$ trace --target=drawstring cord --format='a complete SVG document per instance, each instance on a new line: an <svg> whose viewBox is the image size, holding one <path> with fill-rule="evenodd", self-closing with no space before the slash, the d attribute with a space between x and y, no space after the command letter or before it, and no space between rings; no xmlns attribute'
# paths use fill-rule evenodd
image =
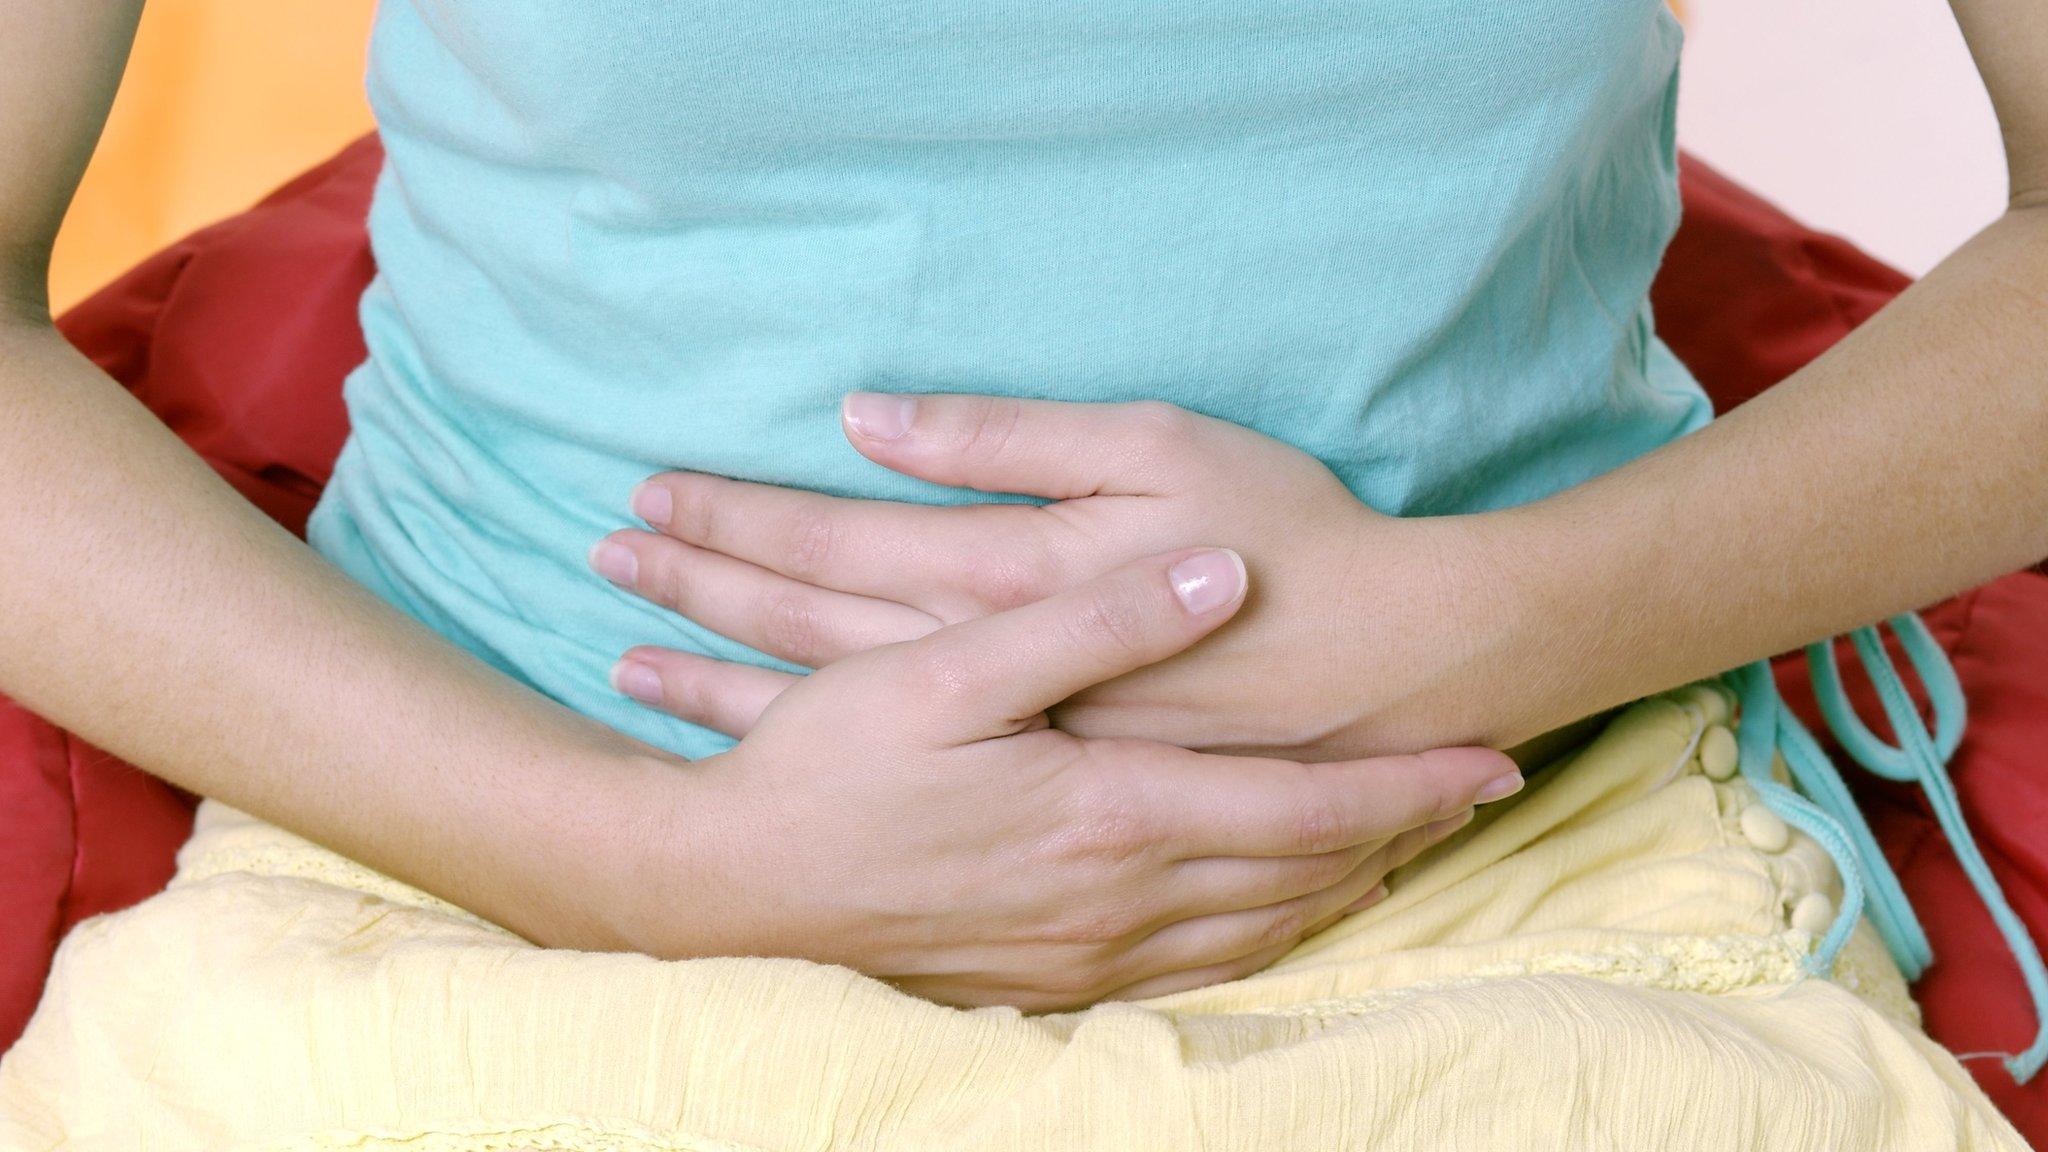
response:
<svg viewBox="0 0 2048 1152"><path fill-rule="evenodd" d="M1947 765L1960 742L1965 722L1965 700L1955 671L1919 616L1908 613L1889 622L1934 707L1935 723L1931 731L1923 722L1892 659L1874 628L1862 628L1851 634L1853 646L1877 690L1886 718L1899 742L1897 746L1884 744L1862 722L1847 699L1831 645L1815 645L1809 652L1813 681L1823 714L1848 754L1867 770L1886 779L1917 784L1927 796L1934 815L1980 899L1985 904L2019 967L2035 1009L2036 1033L2031 1045L2004 1061L2015 1078L2024 1083L2048 1063L2048 968L2023 922L2010 906L1968 825Z"/></svg>
<svg viewBox="0 0 2048 1152"><path fill-rule="evenodd" d="M1849 637L1875 688L1898 745L1884 744L1860 719L1848 699L1830 641L1808 647L1811 676L1821 713L1844 750L1863 768L1883 778L1917 785L1926 795L1938 823L2020 967L2035 1010L2036 1036L2025 1051L2003 1057L2006 1069L2023 1084L2048 1064L2048 973L2039 950L2000 889L1969 828L1946 764L1960 744L1967 715L1957 673L1918 616L1909 612L1889 620L1934 708L1932 730L1923 722L1898 671L1874 628L1857 629ZM1759 661L1730 673L1744 712L1738 733L1739 771L1768 807L1824 848L1843 877L1844 898L1835 921L1805 963L1817 975L1830 971L1860 917L1867 916L1905 977L1915 980L1934 959L1928 939L1840 773L1794 714L1782 707L1768 663ZM1771 763L1780 755L1799 791L1776 782Z"/></svg>

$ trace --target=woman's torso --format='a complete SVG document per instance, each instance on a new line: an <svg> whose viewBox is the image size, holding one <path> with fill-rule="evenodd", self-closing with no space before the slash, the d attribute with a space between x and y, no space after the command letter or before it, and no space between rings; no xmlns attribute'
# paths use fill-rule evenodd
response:
<svg viewBox="0 0 2048 1152"><path fill-rule="evenodd" d="M852 495L923 500L981 499L890 474L853 453L838 429L838 398L854 389L991 392L1075 400L1163 399L1258 429L1318 455L1369 504L1397 515L1465 511L1526 501L1603 472L1705 422L1707 401L1652 335L1645 295L1677 213L1671 118L1678 30L1659 0L1270 0L886 0L860 5L645 0L507 5L385 0L369 78L389 157L370 221L380 273L361 306L371 356L347 387L354 432L312 528L315 544L360 580L486 658L582 711L685 755L714 751L723 741L617 698L604 672L628 645L651 642L762 659L603 584L583 567L589 545L626 521L627 493L646 474L673 466Z"/></svg>

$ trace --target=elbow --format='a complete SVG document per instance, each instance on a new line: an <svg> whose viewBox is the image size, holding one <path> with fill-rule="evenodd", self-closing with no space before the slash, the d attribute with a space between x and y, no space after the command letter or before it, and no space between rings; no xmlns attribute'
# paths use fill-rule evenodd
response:
<svg viewBox="0 0 2048 1152"><path fill-rule="evenodd" d="M53 322L47 289L48 275L47 258L38 245L33 251L27 246L11 245L0 239L0 323L9 326L47 326Z"/></svg>
<svg viewBox="0 0 2048 1152"><path fill-rule="evenodd" d="M2022 187L2015 187L2008 201L2007 210L2009 214L2028 212L2048 214L2048 184L2039 184Z"/></svg>

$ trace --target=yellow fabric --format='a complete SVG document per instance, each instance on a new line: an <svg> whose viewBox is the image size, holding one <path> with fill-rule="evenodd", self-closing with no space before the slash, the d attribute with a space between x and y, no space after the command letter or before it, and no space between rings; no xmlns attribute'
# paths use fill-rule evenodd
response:
<svg viewBox="0 0 2048 1152"><path fill-rule="evenodd" d="M1327 930L1257 977L1159 999L1048 1017L934 1007L843 969L753 958L678 962L544 950L247 817L209 804L168 893L72 933L29 1033L0 1067L0 1147L88 1149L657 1149L730 1152L808 1149L1598 1149L2022 1149L1958 1064L1921 1033L1899 977L1866 927L1831 982L1799 975L1811 937L1786 926L1790 902L1834 883L1824 855L1803 838L1778 854L1759 851L1739 831L1749 786L1711 781L1695 767L1702 711L1663 698L1633 706L1592 743L1395 877L1388 900Z"/></svg>
<svg viewBox="0 0 2048 1152"><path fill-rule="evenodd" d="M60 312L152 252L198 227L235 212L373 126L363 87L367 37L375 0L320 0L316 3L267 3L260 0L149 0L110 120L58 240L50 280L52 306Z"/></svg>

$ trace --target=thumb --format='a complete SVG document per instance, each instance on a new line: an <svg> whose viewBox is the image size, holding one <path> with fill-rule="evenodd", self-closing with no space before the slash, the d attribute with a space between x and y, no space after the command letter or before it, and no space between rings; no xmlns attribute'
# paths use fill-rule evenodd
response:
<svg viewBox="0 0 2048 1152"><path fill-rule="evenodd" d="M1243 604L1247 590L1246 569L1238 554L1228 549L1182 549L1133 562L1075 588L1008 611L952 625L892 649L900 673L910 680L891 685L891 699L928 699L942 739L966 742L1012 733L1055 704L1091 686L1164 659L1186 649L1231 618Z"/></svg>
<svg viewBox="0 0 2048 1152"><path fill-rule="evenodd" d="M855 449L883 466L942 485L1063 500L1094 495L1160 495L1201 451L1201 442L1213 434L1215 421L1164 403L1075 403L970 395L907 395L858 392L847 395L842 406L843 429Z"/></svg>

